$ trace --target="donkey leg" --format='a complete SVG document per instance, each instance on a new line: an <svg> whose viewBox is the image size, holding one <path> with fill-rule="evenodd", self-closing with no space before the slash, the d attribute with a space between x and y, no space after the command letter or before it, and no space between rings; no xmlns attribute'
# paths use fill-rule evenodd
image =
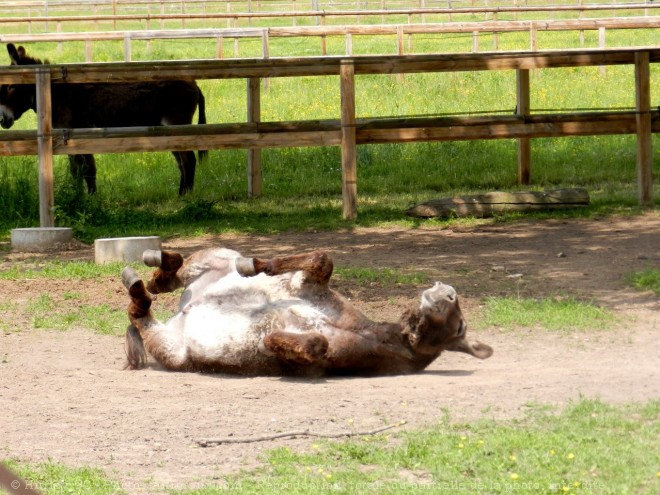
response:
<svg viewBox="0 0 660 495"><path fill-rule="evenodd" d="M196 159L194 151L178 151L173 153L176 159L180 173L180 178L179 195L182 196L193 189L196 164Z"/></svg>
<svg viewBox="0 0 660 495"><path fill-rule="evenodd" d="M332 260L328 254L322 251L315 251L308 254L304 254L276 257L269 260L254 259L254 266L257 273L265 273L270 276L296 271L303 271L307 281L323 285L327 284L332 274L333 268L333 264Z"/></svg>
<svg viewBox="0 0 660 495"><path fill-rule="evenodd" d="M294 333L283 331L274 331L264 337L262 352L269 355L273 355L282 360L305 365L311 364L320 361L325 355L329 345L326 337L319 333L314 332L304 333Z"/></svg>
<svg viewBox="0 0 660 495"><path fill-rule="evenodd" d="M148 266L157 268L147 284L147 290L153 294L171 292L183 286L183 283L177 273L183 264L183 257L178 253L171 251L146 250L143 254L143 261Z"/></svg>
<svg viewBox="0 0 660 495"><path fill-rule="evenodd" d="M130 324L127 330L126 341L127 367L134 369L141 367L146 363L146 351L165 367L172 370L185 370L189 361L181 327L169 327L155 320L150 309L152 302L151 298L138 274L130 267L126 267L122 272L122 282L128 290L130 301L128 309Z"/></svg>
<svg viewBox="0 0 660 495"><path fill-rule="evenodd" d="M79 155L69 155L70 169L74 179L79 182L85 180L87 187L88 193L93 194L97 191L96 180L96 168L94 156L90 154L83 154Z"/></svg>
<svg viewBox="0 0 660 495"><path fill-rule="evenodd" d="M135 271L130 267L126 267L122 272L121 276L123 284L128 291L130 299L128 311L129 319L132 325L140 329L140 325L136 324L136 320L150 316L150 309L152 302L151 297L147 291L143 282Z"/></svg>
<svg viewBox="0 0 660 495"><path fill-rule="evenodd" d="M97 192L96 178L97 172L94 156L90 154L88 155L82 155L85 159L85 166L83 172L85 181L87 185L89 195Z"/></svg>

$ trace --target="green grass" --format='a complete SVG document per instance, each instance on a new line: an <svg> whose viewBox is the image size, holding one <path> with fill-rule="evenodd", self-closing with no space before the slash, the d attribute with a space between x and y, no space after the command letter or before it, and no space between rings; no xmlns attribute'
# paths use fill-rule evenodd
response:
<svg viewBox="0 0 660 495"><path fill-rule="evenodd" d="M389 435L362 437L343 442L317 442L304 452L282 447L265 455L266 468L224 479L223 488L211 486L196 490L172 491L177 495L216 495L221 493L252 494L360 493L407 494L430 493L552 494L597 495L656 494L660 488L660 454L656 446L660 440L660 401L615 407L596 400L580 400L558 415L538 406L524 419L506 422L483 420L472 423L456 423L446 420L427 429Z"/></svg>
<svg viewBox="0 0 660 495"><path fill-rule="evenodd" d="M0 304L0 313L3 317L0 323L0 330L10 332L19 329L8 323L24 319L28 321L32 328L66 331L76 328L84 328L103 335L118 335L125 331L128 319L124 305L116 308L106 304L89 304L84 302L83 295L77 291L68 291L60 294L42 293L24 305L5 303ZM60 261L48 261L37 266L30 266L23 263L11 265L7 270L0 271L0 280L21 280L32 279L61 280L83 280L105 278L118 278L126 263L97 264L85 261L64 262ZM129 264L146 278L152 269L137 263ZM155 308L156 316L165 318L169 315L159 308Z"/></svg>
<svg viewBox="0 0 660 495"><path fill-rule="evenodd" d="M21 486L38 490L44 495L78 494L93 495L122 495L126 493L117 482L111 480L99 469L87 467L72 468L50 461L39 464L22 463L12 460L6 464L19 475L25 483Z"/></svg>
<svg viewBox="0 0 660 495"><path fill-rule="evenodd" d="M362 145L358 147L358 220L342 221L341 160L338 147L263 149L263 197L247 197L246 150L211 150L208 162L198 167L194 192L181 200L176 194L180 174L170 153L140 153L97 155L99 192L91 198L70 180L66 156L54 157L56 225L72 227L77 238L88 243L99 237L135 235L194 236L209 233L242 232L264 233L291 230L326 230L390 224L406 227L446 225L447 221L410 219L403 214L410 206L434 198L489 191L585 187L592 201L588 209L554 213L554 218L638 212L636 184L636 148L634 135L535 139L532 144L532 187L521 187L516 184L516 140L436 142L389 145ZM357 116L362 119L386 116L492 112L511 114L516 106L514 71L407 74L403 80L387 75L359 76L356 81ZM634 73L632 67L608 66L604 74L597 67L536 70L531 74L531 98L533 110L617 107L634 107ZM338 77L272 78L261 96L262 121L338 118L341 110ZM11 228L39 225L36 157L0 157L0 239L7 239ZM244 80L200 80L206 96L208 121L215 124L246 121L246 93ZM204 41L178 41L171 45L152 45L152 53L143 52L144 58L188 58L205 55ZM29 52L63 62L78 62L84 51L82 44L64 43L59 51L56 43L29 43ZM421 52L426 42L433 51L463 51L462 39L432 37L418 42ZM646 34L623 30L607 36L613 47L643 44ZM282 40L279 55L294 55L313 41ZM389 45L377 40L367 40L357 52L388 53ZM95 45L95 54L112 58L121 50L121 43ZM651 64L652 106L658 99L660 66ZM17 122L15 129L35 129L37 119L32 111ZM579 41L565 36L552 40L552 46L575 47ZM518 40L501 36L502 48L514 49ZM654 153L653 175L660 175L660 154ZM653 137L654 149L660 149L660 136Z"/></svg>
<svg viewBox="0 0 660 495"><path fill-rule="evenodd" d="M72 261L68 262L60 261L48 261L39 266L31 267L21 264L15 264L9 267L9 269L0 271L0 279L5 280L33 279L37 278L44 279L90 279L102 277L118 276L127 263L116 263L98 264L88 261ZM141 264L135 263L130 263L135 268L141 268L147 270Z"/></svg>
<svg viewBox="0 0 660 495"><path fill-rule="evenodd" d="M76 328L85 328L102 335L118 335L124 332L128 321L125 305L114 307L108 304L87 304L81 292L74 290L58 293L43 293L23 304L4 302L0 303L0 330L7 332L18 331L10 322L21 320L29 321L31 328L67 331ZM84 280L113 279L118 283L119 276L126 263L117 263L97 264L86 261L46 261L34 266L23 263L12 264L8 269L0 271L0 280L25 280L34 279L57 280ZM153 269L138 263L129 263L145 280L149 278ZM158 304L153 308L156 318L166 321L171 315L171 311ZM161 299L165 301L179 297L178 293L161 295Z"/></svg>
<svg viewBox="0 0 660 495"><path fill-rule="evenodd" d="M31 316L32 326L36 329L52 329L65 331L76 327L89 329L99 334L114 335L123 332L128 321L125 309L119 309L113 308L106 304L95 305L83 304L74 301L74 305L70 307L61 307L49 294L42 294L25 308L25 313ZM65 300L72 298L64 296Z"/></svg>
<svg viewBox="0 0 660 495"><path fill-rule="evenodd" d="M262 457L263 467L228 476L204 488L189 490L169 490L170 495L271 494L365 494L474 493L537 495L559 494L588 495L654 495L660 491L660 401L652 400L644 404L608 405L598 400L579 399L558 414L549 407L530 405L528 415L516 420L500 421L485 419L468 423L452 421L447 413L438 423L426 428L368 436L359 436L342 442L318 440L306 448L294 449L286 447L268 451ZM100 470L86 467L74 469L52 462L36 465L13 461L9 465L34 487L41 489L44 495L67 493L83 493L91 495L122 494L123 490Z"/></svg>
<svg viewBox="0 0 660 495"><path fill-rule="evenodd" d="M427 283L429 279L427 274L420 272L407 273L399 270L395 270L387 268L383 269L355 268L335 268L333 272L334 276L341 280L349 280L361 284L367 284L374 283L385 286L402 284L403 285L415 285Z"/></svg>
<svg viewBox="0 0 660 495"><path fill-rule="evenodd" d="M633 273L628 276L628 282L637 289L642 290L651 290L656 296L660 297L660 269L654 268L649 268L642 271Z"/></svg>
<svg viewBox="0 0 660 495"><path fill-rule="evenodd" d="M570 297L564 298L531 299L514 297L491 297L486 299L481 325L497 327L503 330L514 330L518 328L541 328L552 331L566 332L575 331L600 330L612 328L618 320L615 313L591 303L583 302Z"/></svg>

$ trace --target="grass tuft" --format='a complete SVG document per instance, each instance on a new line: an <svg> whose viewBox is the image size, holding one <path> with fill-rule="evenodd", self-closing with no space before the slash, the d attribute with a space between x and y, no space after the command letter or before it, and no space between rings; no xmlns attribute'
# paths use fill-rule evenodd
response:
<svg viewBox="0 0 660 495"><path fill-rule="evenodd" d="M39 464L22 463L11 459L7 464L9 468L17 472L26 484L20 488L30 488L38 491L45 495L74 494L97 495L122 495L127 494L117 482L110 479L99 469L88 467L72 468L50 461Z"/></svg>
<svg viewBox="0 0 660 495"><path fill-rule="evenodd" d="M340 280L349 280L361 284L376 284L384 286L393 285L418 285L427 283L429 279L428 274L421 272L408 273L401 271L388 268L379 269L363 268L335 268L333 274Z"/></svg>
<svg viewBox="0 0 660 495"><path fill-rule="evenodd" d="M512 297L492 297L486 299L482 325L499 327L504 330L513 330L520 327L533 328L541 328L552 331L567 332L574 331L603 330L612 328L617 321L615 314L607 309L571 298L559 298L531 299Z"/></svg>
<svg viewBox="0 0 660 495"><path fill-rule="evenodd" d="M59 261L49 261L38 266L24 268L24 265L15 264L8 269L0 271L0 279L5 280L36 279L34 278L47 279L92 279L100 277L106 277L119 276L122 270L128 264L117 262L102 264L98 264L88 261L73 261L69 262ZM140 263L128 263L135 268L146 272L147 268Z"/></svg>
<svg viewBox="0 0 660 495"><path fill-rule="evenodd" d="M644 291L649 290L653 292L656 296L660 297L660 269L654 268L649 268L642 271L632 273L628 275L628 283L637 289Z"/></svg>

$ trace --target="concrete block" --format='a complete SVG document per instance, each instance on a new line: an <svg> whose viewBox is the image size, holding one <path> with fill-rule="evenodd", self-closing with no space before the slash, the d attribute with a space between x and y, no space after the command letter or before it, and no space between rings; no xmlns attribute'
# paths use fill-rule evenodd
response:
<svg viewBox="0 0 660 495"><path fill-rule="evenodd" d="M133 237L96 239L94 244L95 250L95 263L100 264L119 261L124 262L142 261L143 252L148 249L161 250L161 239L157 236L146 236L144 237Z"/></svg>
<svg viewBox="0 0 660 495"><path fill-rule="evenodd" d="M22 228L12 229L10 233L11 243L12 249L17 251L32 252L45 251L56 248L57 245L69 243L73 238L72 229L63 227L41 227L39 228Z"/></svg>

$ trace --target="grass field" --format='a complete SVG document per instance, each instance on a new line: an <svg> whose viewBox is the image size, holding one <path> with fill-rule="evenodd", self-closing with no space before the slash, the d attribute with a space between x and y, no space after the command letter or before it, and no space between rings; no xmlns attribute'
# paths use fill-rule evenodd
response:
<svg viewBox="0 0 660 495"><path fill-rule="evenodd" d="M601 495L655 494L660 488L660 458L656 447L660 437L659 423L660 405L658 401L614 407L594 400L579 400L560 412L541 405L530 405L530 412L525 418L509 422L486 420L470 423L453 422L449 415L442 421L423 430L361 437L342 442L322 441L312 444L311 452L301 453L283 447L264 454L264 467L220 479L212 486L195 490L167 491L173 495L265 494L296 494L318 493L361 494L476 493L536 495L540 494ZM11 466L34 487L42 490L44 495L64 493L84 493L88 495L121 495L127 492L97 469L68 467L52 462L34 465L12 462Z"/></svg>
<svg viewBox="0 0 660 495"><path fill-rule="evenodd" d="M170 153L138 153L98 155L99 193L89 198L70 180L66 156L55 158L55 197L57 225L74 227L77 238L87 242L104 235L193 235L205 232L320 229L394 222L415 225L402 214L410 205L433 198L501 189L521 189L516 183L516 143L512 140L428 143L396 145L366 145L358 147L358 221L341 221L341 167L338 147L265 149L263 153L263 197L254 200L247 197L246 151L212 151L208 162L198 167L194 192L182 199L177 197L178 171ZM437 74L410 74L402 81L392 76L360 76L356 83L357 118L400 116L491 113L510 114L516 107L514 71L491 71ZM636 149L633 135L533 140L532 189L584 186L591 195L592 207L580 215L636 210ZM533 112L594 108L634 108L633 67L610 66L603 72L598 68L535 70L531 77L531 100ZM340 110L338 77L316 78L272 78L262 96L262 121L337 118ZM0 238L7 238L10 228L39 225L36 157L0 157L0 208L5 213L0 220ZM245 82L241 80L201 81L207 100L207 116L210 123L242 122L246 120ZM166 43L136 44L133 50L135 60L212 57L214 48L205 41L178 40ZM34 43L27 46L30 53L59 62L80 62L84 53L81 43ZM428 36L415 41L417 51L469 51L471 38L462 36ZM608 47L654 44L656 32L621 30L608 33ZM309 52L309 40L283 39L273 45L272 56L319 54ZM579 43L576 33L542 33L540 47L576 47ZM354 44L355 53L390 53L394 40L362 39ZM122 59L121 43L94 44L95 61ZM527 33L500 35L501 49L522 49L528 44ZM258 56L261 43L247 40L240 45L240 56ZM659 99L660 68L652 64L652 107ZM13 128L30 130L36 127L35 113L29 112ZM328 40L329 53L343 53L343 38ZM654 176L660 171L659 140L654 136ZM585 46L597 46L595 34L586 32Z"/></svg>

